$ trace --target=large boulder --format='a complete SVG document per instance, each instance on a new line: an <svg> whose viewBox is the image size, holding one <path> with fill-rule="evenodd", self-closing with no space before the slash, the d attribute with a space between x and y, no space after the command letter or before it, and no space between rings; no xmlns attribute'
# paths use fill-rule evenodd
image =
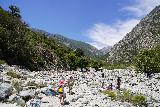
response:
<svg viewBox="0 0 160 107"><path fill-rule="evenodd" d="M18 96L14 98L14 100L17 104L18 105L22 107L25 107L26 104L24 100Z"/></svg>
<svg viewBox="0 0 160 107"><path fill-rule="evenodd" d="M0 101L4 100L10 96L12 94L13 88L10 84L6 83L2 83L1 85L0 83Z"/></svg>
<svg viewBox="0 0 160 107"><path fill-rule="evenodd" d="M10 96L9 97L8 101L14 103L15 103L20 106L23 107L26 105L24 100L19 96L16 94L14 94Z"/></svg>
<svg viewBox="0 0 160 107"><path fill-rule="evenodd" d="M22 96L22 99L26 101L26 102L33 98L35 95L35 91L29 90L24 90L26 91L21 91L19 94L21 98Z"/></svg>

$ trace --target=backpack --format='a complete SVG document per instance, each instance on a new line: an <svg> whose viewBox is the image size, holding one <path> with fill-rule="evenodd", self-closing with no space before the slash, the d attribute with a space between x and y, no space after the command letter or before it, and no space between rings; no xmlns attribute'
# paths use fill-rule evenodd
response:
<svg viewBox="0 0 160 107"><path fill-rule="evenodd" d="M63 88L64 87L60 86L58 88L58 93L63 93Z"/></svg>

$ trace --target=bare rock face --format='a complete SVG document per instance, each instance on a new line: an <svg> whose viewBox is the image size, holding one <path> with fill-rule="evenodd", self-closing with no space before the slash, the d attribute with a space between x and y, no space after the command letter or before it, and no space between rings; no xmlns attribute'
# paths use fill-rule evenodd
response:
<svg viewBox="0 0 160 107"><path fill-rule="evenodd" d="M9 97L12 93L13 88L12 87L10 84L6 83L2 83L1 85L0 83L0 101L3 100L4 100Z"/></svg>
<svg viewBox="0 0 160 107"><path fill-rule="evenodd" d="M109 46L105 47L99 50L104 56L106 53L107 53L111 50L112 46Z"/></svg>
<svg viewBox="0 0 160 107"><path fill-rule="evenodd" d="M157 6L154 10L149 13L144 19L142 19L138 25L120 41L116 44L114 45L109 54L109 59L108 57L109 62L114 63L130 63L132 62L135 55L142 49L149 48L153 48L157 46L160 42L160 6Z"/></svg>

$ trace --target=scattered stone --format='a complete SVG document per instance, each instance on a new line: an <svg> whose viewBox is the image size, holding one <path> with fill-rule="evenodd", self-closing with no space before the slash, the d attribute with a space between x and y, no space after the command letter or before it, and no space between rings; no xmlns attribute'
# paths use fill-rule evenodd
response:
<svg viewBox="0 0 160 107"><path fill-rule="evenodd" d="M13 69L14 71L22 77L25 75L27 78L25 81L23 78L17 79L22 82L21 88L22 86L23 91L17 92L13 92L15 93L14 95L12 90L10 94L6 94L6 90L3 94L5 93L4 97L3 98L7 99L8 96L9 98L6 103L15 103L20 106L24 106L27 102L27 107L30 107L30 103L31 103L35 104L36 100L42 102L40 103L41 107L61 107L60 102L58 96L51 96L48 91L48 86L44 86L49 83L55 84L54 85L53 89L57 90L56 89L57 87L56 85L58 81L61 77L65 77L64 78L67 83L68 78L72 75L75 80L75 82L73 86L71 95L69 95L68 91L68 87L65 87L66 97L64 107L133 107L133 105L127 102L123 102L115 101L111 100L111 98L99 92L105 90L106 90L108 86L112 83L113 85L113 90L115 90L117 85L117 77L122 77L120 87L123 89L131 90L131 92L145 95L147 97L147 104L150 105L156 106L160 104L160 94L159 90L160 88L160 84L159 79L155 79L160 76L159 72L153 76L149 79L143 74L138 73L137 75L134 70L123 69L109 70L104 70L104 77L106 77L102 79L102 72L99 71L95 72L91 69L90 68L90 72L85 72L69 71L65 71L60 73L48 71L26 72L25 72L17 67L14 66L10 67L5 66L3 72L1 74L3 78L4 78L6 82L4 83L0 83L0 96L2 93L1 88L2 88L1 84L8 84L11 86L9 82L15 80L12 78L8 78L6 74L7 70ZM33 86L31 85L27 86L27 83L32 81L36 84L45 84L43 87L44 88L40 87ZM103 88L101 87L102 82L104 82ZM152 100L149 100L148 98L152 98ZM3 89L6 85L3 85ZM1 103L0 106L1 107Z"/></svg>
<svg viewBox="0 0 160 107"><path fill-rule="evenodd" d="M12 87L10 84L6 83L1 83L0 86L0 99L1 101L6 99L9 98L9 97L12 93L13 88Z"/></svg>

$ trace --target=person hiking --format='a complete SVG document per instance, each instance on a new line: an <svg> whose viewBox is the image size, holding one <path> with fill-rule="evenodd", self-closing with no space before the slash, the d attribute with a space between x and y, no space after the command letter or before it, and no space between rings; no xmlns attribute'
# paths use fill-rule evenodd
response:
<svg viewBox="0 0 160 107"><path fill-rule="evenodd" d="M105 75L102 71L101 78L102 76L102 88L104 88L104 85L105 81L104 83L105 79Z"/></svg>
<svg viewBox="0 0 160 107"><path fill-rule="evenodd" d="M108 90L112 90L113 88L113 86L111 82L109 86L108 85Z"/></svg>
<svg viewBox="0 0 160 107"><path fill-rule="evenodd" d="M64 80L60 79L62 80L59 80L58 85L58 91L57 89L58 92L61 105L64 105L64 96L65 98L64 93Z"/></svg>
<svg viewBox="0 0 160 107"><path fill-rule="evenodd" d="M103 73L101 74L102 78L105 78L105 74Z"/></svg>
<svg viewBox="0 0 160 107"><path fill-rule="evenodd" d="M68 79L68 83L69 93L70 95L72 93L72 89L74 84L74 80L72 76Z"/></svg>
<svg viewBox="0 0 160 107"><path fill-rule="evenodd" d="M104 88L105 81L103 80L102 79L102 84L101 88Z"/></svg>
<svg viewBox="0 0 160 107"><path fill-rule="evenodd" d="M117 89L119 90L120 89L121 79L120 78L122 77L118 77L117 80Z"/></svg>

